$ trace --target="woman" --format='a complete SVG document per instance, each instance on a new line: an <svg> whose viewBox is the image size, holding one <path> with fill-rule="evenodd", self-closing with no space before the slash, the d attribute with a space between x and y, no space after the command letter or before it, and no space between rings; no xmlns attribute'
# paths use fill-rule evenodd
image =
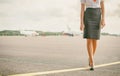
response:
<svg viewBox="0 0 120 76"><path fill-rule="evenodd" d="M96 50L97 44L97 40L101 39L100 38L100 29L104 27L105 25L105 17L104 12L105 14L104 7L104 0L81 0L81 21L80 30L84 31L84 38L88 39L87 40L87 47L89 58L89 62L90 70L94 70L94 62L93 58Z"/></svg>

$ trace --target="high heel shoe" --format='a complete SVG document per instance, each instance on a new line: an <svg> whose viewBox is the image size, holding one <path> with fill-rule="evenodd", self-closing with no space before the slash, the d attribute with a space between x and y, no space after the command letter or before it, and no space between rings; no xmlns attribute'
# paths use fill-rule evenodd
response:
<svg viewBox="0 0 120 76"><path fill-rule="evenodd" d="M94 71L94 65L92 64L93 65L88 65L90 66L90 70L93 71Z"/></svg>
<svg viewBox="0 0 120 76"><path fill-rule="evenodd" d="M89 59L88 58L89 66L91 71L94 71L94 64L91 64Z"/></svg>
<svg viewBox="0 0 120 76"><path fill-rule="evenodd" d="M93 66L89 69L92 71L94 71L94 67Z"/></svg>

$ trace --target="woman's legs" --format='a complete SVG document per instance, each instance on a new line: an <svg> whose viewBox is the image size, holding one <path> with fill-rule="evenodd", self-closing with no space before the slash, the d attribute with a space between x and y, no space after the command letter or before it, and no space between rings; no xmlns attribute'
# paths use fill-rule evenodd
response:
<svg viewBox="0 0 120 76"><path fill-rule="evenodd" d="M93 39L87 39L87 47L89 58L89 62L90 66L93 66L94 65L93 58L94 55L96 51L97 44L97 40Z"/></svg>
<svg viewBox="0 0 120 76"><path fill-rule="evenodd" d="M91 66L93 62L93 50L92 43L92 39L87 39L87 47L89 58L89 62Z"/></svg>
<svg viewBox="0 0 120 76"><path fill-rule="evenodd" d="M96 51L97 44L97 40L96 39L92 39L92 43L93 51L93 57Z"/></svg>

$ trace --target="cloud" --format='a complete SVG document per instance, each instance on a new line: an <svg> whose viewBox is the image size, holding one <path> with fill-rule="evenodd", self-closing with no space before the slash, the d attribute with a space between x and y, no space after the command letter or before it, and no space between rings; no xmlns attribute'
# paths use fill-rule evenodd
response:
<svg viewBox="0 0 120 76"><path fill-rule="evenodd" d="M0 0L0 29L28 29L47 30L52 30L56 29L60 31L66 30L66 25L68 25L74 30L79 30L80 22L80 0ZM106 27L105 31L107 30L108 32L112 30L109 28L111 28L115 30L120 26L115 25L112 23L109 22L113 22L117 24L120 24L118 21L117 23L115 19L120 20L117 18L113 18L119 15L119 13L120 1L116 0L107 0L105 1L106 11L106 16L108 21L106 22L110 25ZM112 5L113 7L110 6ZM115 26L117 27L114 27Z"/></svg>
<svg viewBox="0 0 120 76"><path fill-rule="evenodd" d="M8 1L8 2L11 1L9 4L4 4L0 5L3 8L0 11L0 16L4 16L4 18L2 18L2 22L0 23L3 23L3 26L5 21L7 25L8 24L13 25L17 24L17 26L22 23L23 23L24 26L28 21L29 23L27 24L40 23L38 24L42 23L43 24L43 22L48 22L50 24L54 24L52 22L56 21L56 19L59 20L56 22L62 23L60 22L59 21L61 21L61 19L66 19L66 18L70 20L71 21L74 17L74 16L78 17L76 16L76 12L74 8L75 6L76 8L76 1L70 0L7 0L3 1L4 3ZM79 15L78 13L77 15ZM50 22L51 20L51 23ZM44 23L45 24L47 23Z"/></svg>
<svg viewBox="0 0 120 76"><path fill-rule="evenodd" d="M119 18L120 16L120 4L119 2L118 7L114 13L116 13Z"/></svg>
<svg viewBox="0 0 120 76"><path fill-rule="evenodd" d="M2 3L6 4L4 3L10 3L12 1L8 0L0 0L0 4L4 4Z"/></svg>

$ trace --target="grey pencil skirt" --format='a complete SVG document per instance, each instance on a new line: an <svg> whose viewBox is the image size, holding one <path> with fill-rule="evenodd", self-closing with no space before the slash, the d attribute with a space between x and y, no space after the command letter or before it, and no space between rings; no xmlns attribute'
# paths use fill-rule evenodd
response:
<svg viewBox="0 0 120 76"><path fill-rule="evenodd" d="M85 12L84 13L84 26L85 24L84 32L83 36L84 35L83 37L87 39L96 39L96 40L100 39L100 28L101 14L101 9L99 8L87 8Z"/></svg>

